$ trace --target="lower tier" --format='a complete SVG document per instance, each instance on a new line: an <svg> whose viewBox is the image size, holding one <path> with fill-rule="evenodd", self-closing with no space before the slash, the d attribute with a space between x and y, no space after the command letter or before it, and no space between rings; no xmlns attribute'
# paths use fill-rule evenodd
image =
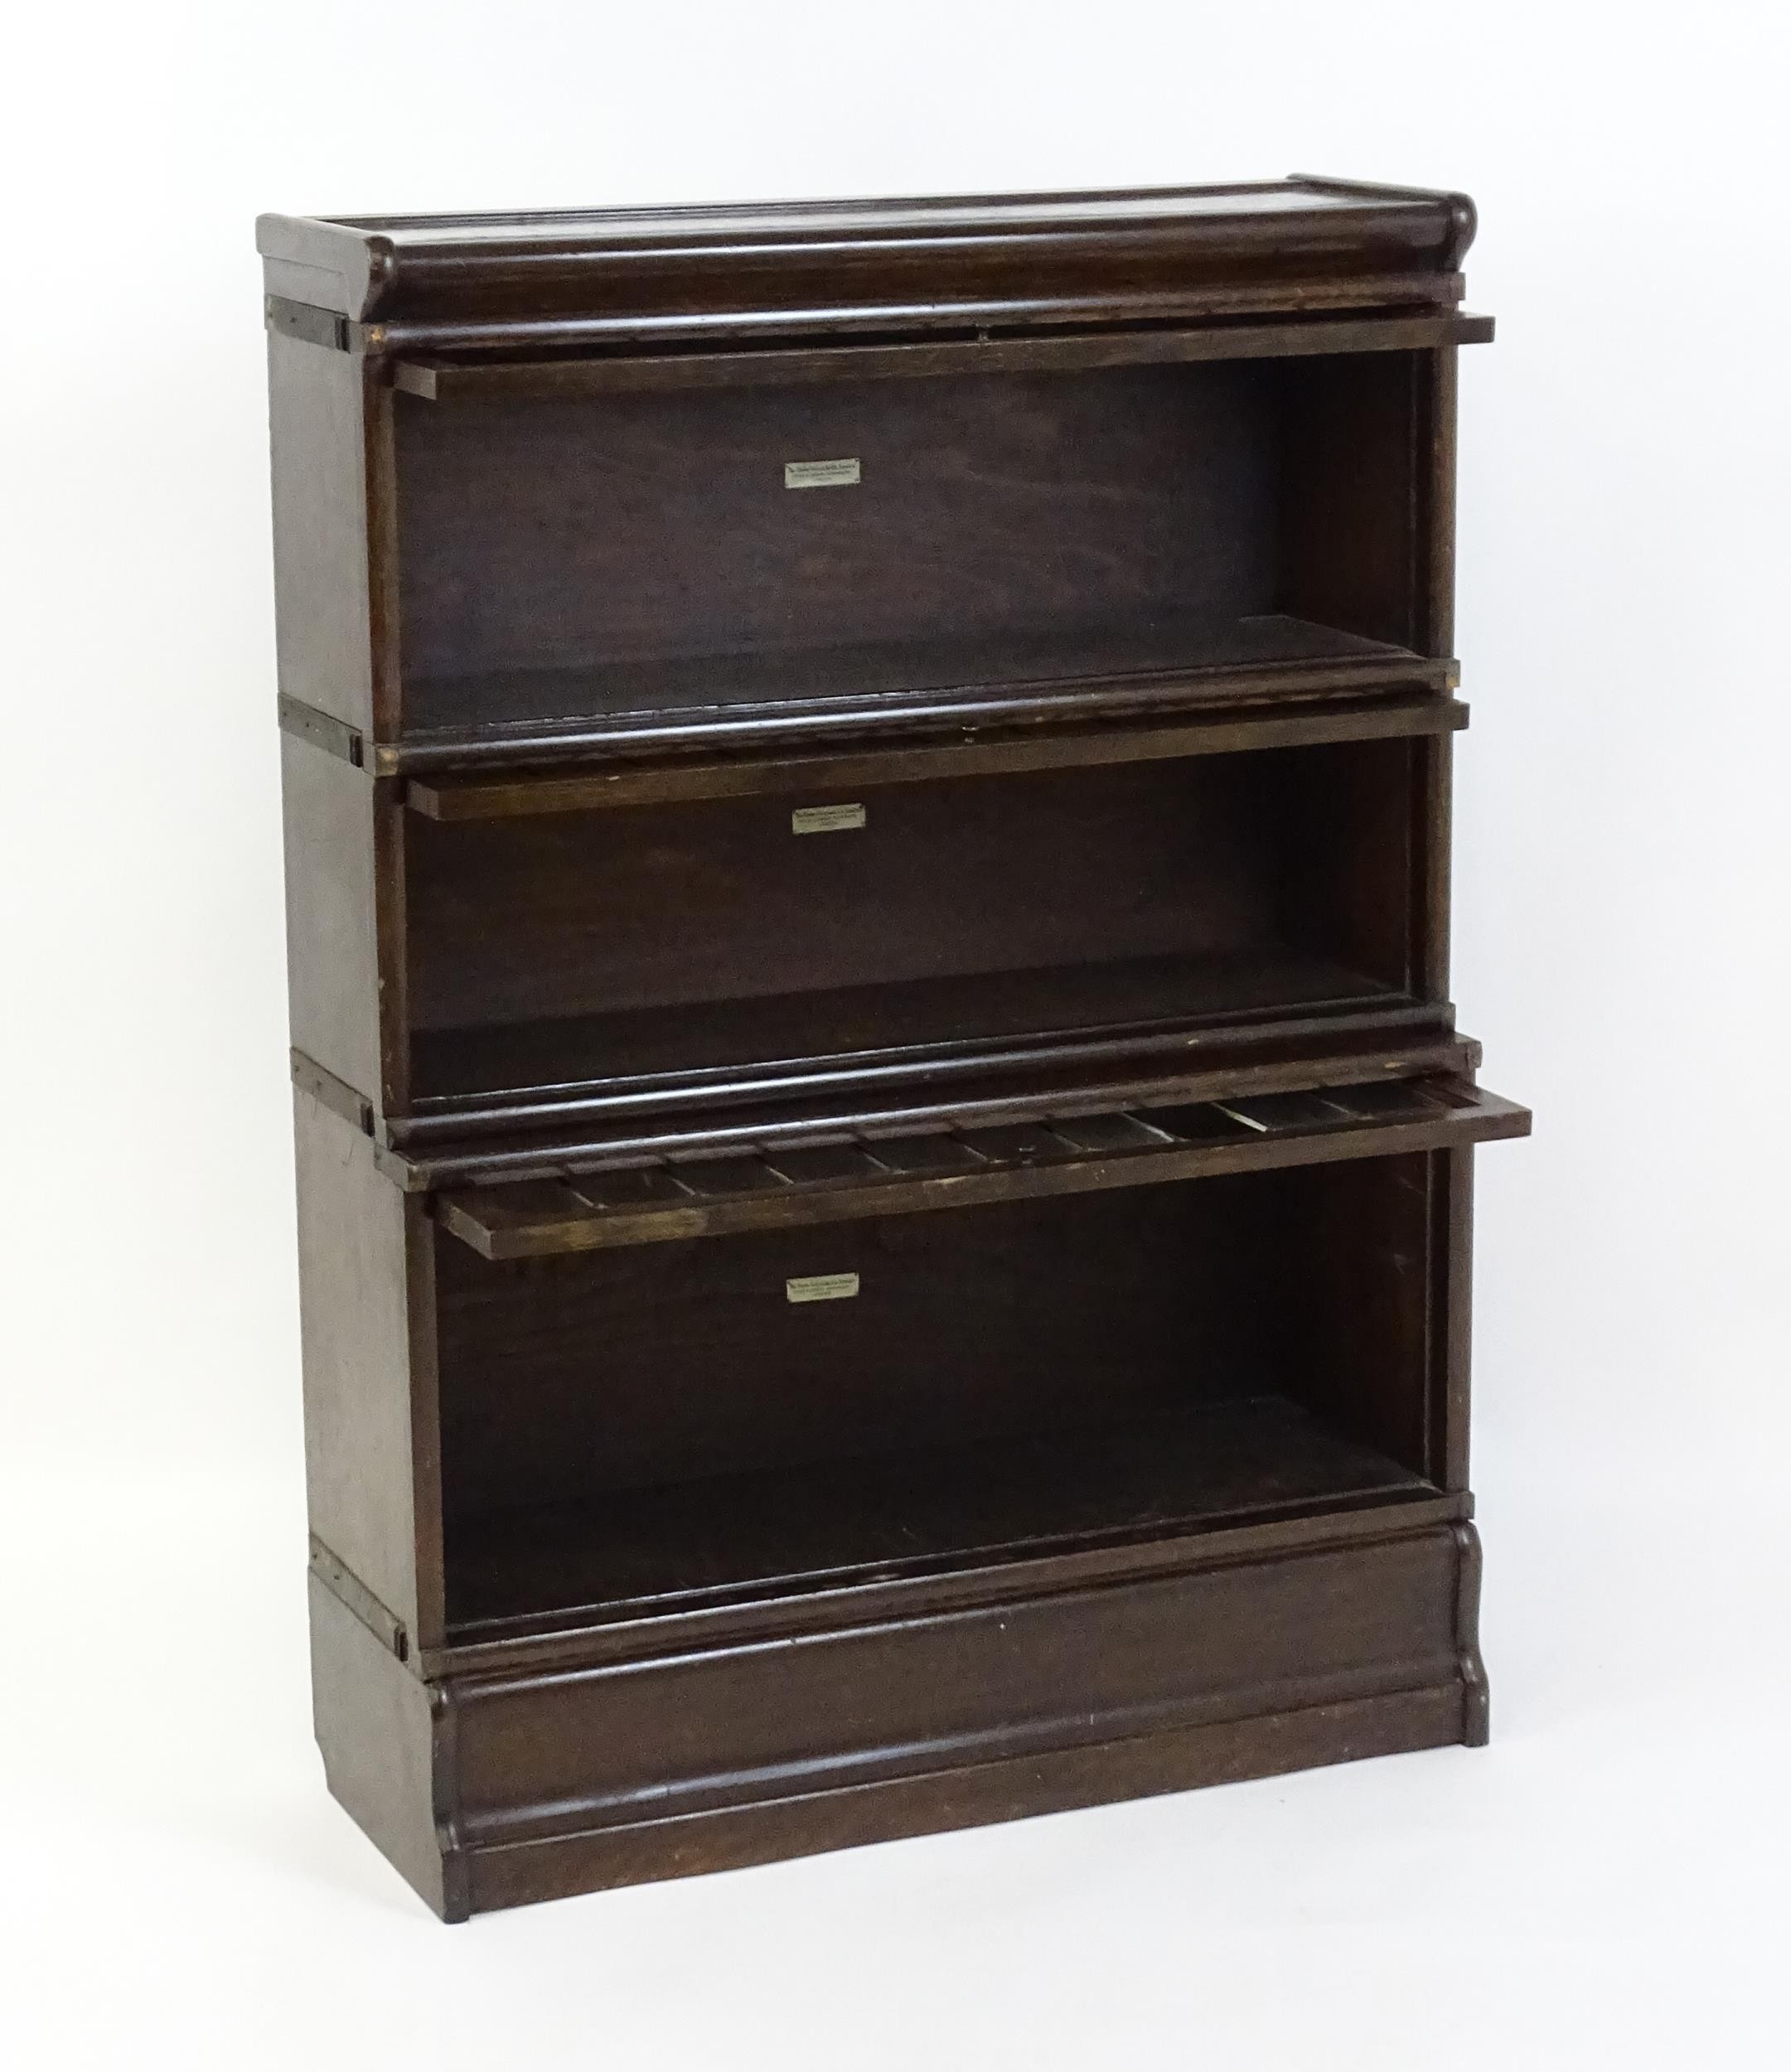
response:
<svg viewBox="0 0 1791 2072"><path fill-rule="evenodd" d="M706 1640L675 1619L622 1655L421 1678L314 1574L312 1605L316 1726L332 1792L429 1904L447 1920L527 1901L1360 1757L1487 1738L1486 1692L1477 1645L1479 1543L1459 1497L1293 1520L957 1576L949 1591L921 1581L811 1603L804 1628Z"/></svg>
<svg viewBox="0 0 1791 2072"><path fill-rule="evenodd" d="M450 1558L451 1640L462 1644L731 1600L789 1595L881 1575L939 1573L1058 1547L1114 1544L1439 1493L1421 1474L1333 1429L1286 1396L1267 1394L1120 1420L1089 1421L992 1438L637 1489L608 1489L578 1502L493 1512L462 1525Z"/></svg>

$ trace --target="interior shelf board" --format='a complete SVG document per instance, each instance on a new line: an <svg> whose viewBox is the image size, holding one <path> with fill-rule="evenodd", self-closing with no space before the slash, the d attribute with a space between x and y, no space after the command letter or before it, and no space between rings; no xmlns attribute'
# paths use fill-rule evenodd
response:
<svg viewBox="0 0 1791 2072"><path fill-rule="evenodd" d="M374 753L380 773L400 774L608 753L650 753L671 746L724 747L829 731L1000 725L1236 700L1453 689L1458 675L1455 662L1286 614L1269 612L1226 617L1147 614L1122 623L1000 632L968 638L864 642L414 680L406 685L406 709L428 717Z"/></svg>
<svg viewBox="0 0 1791 2072"><path fill-rule="evenodd" d="M1372 1448L1341 1437L1281 1394L1269 1392L1125 1422L1070 1427L940 1448L718 1477L667 1487L605 1491L586 1503L511 1511L449 1523L450 1642L464 1644L581 1615L594 1620L840 1583L867 1575L917 1574L1072 1547L1203 1531L1373 1502L1435 1496L1435 1486Z"/></svg>

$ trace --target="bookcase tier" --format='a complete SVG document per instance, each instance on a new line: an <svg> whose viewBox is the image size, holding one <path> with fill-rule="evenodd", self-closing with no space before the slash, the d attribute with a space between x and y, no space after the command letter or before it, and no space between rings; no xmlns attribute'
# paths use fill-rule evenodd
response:
<svg viewBox="0 0 1791 2072"><path fill-rule="evenodd" d="M264 219L316 1720L331 1789L445 1918L564 1892L1487 1734L1467 1434L1473 1150L1527 1131L1527 1112L1482 1088L1449 997L1450 809L1458 686L1453 608L1457 354L1493 327L1458 307L1474 213L1464 196L1308 178L1150 192L436 217Z"/></svg>
<svg viewBox="0 0 1791 2072"><path fill-rule="evenodd" d="M448 1631L456 1645L791 1592L879 1577L937 1575L1038 1552L1137 1541L1437 1495L1433 1484L1381 1453L1334 1435L1286 1397L1241 1396L1197 1409L830 1463L824 1477L806 1467L712 1476L687 1484L605 1493L588 1503L493 1513L464 1529L448 1584L459 1616Z"/></svg>
<svg viewBox="0 0 1791 2072"><path fill-rule="evenodd" d="M448 1641L510 1621L522 1625L806 1587L860 1571L919 1572L1079 1544L1440 1492L1448 1478L1430 1354L1449 1270L1435 1227L1451 1149L1523 1126L1509 1105L1449 1088L1393 1092L1394 1117L1457 1101L1456 1117L1425 1133L1305 1097L1277 1097L1166 1124L1210 1155L1179 1159L1127 1141L1105 1171L1095 1164L1121 1119L1094 1118L1060 1174L1094 1176L1097 1192L908 1196L846 1180L828 1222L637 1221L601 1250L571 1249L600 1229L603 1211L554 1227L540 1203L449 1200L434 1242ZM1227 1164L1214 1143L1303 1133L1305 1150L1264 1144ZM497 1232L495 1261L454 1241Z"/></svg>

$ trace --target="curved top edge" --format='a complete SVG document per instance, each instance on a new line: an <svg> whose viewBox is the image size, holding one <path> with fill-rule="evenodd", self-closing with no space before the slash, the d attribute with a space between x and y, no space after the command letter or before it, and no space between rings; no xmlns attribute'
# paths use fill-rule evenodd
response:
<svg viewBox="0 0 1791 2072"><path fill-rule="evenodd" d="M1404 206L1418 200L1444 203L1458 198L1449 192L1295 174L1281 180L1193 186L841 199L825 198L529 211L328 215L313 219L364 234L383 234L402 244L425 241L481 243L492 239L575 236L584 230L610 240L701 230L709 225L738 235L756 230L825 234L880 229L1047 227L1062 221L1153 218L1167 220L1234 214Z"/></svg>
<svg viewBox="0 0 1791 2072"><path fill-rule="evenodd" d="M1462 194L1297 175L1281 182L1099 191L408 215L262 216L256 228L272 290L360 318L547 313L622 307L775 305L786 288L811 296L816 275L853 269L867 305L891 298L897 277L922 269L945 284L991 274L1043 273L1062 284L1145 278L1261 282L1453 273L1474 232L1473 204ZM748 269L754 277L749 297L738 278Z"/></svg>

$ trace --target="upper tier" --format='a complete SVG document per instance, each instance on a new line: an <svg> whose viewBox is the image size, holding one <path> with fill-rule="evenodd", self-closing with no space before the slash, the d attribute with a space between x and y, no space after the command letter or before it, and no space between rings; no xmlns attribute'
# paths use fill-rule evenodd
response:
<svg viewBox="0 0 1791 2072"><path fill-rule="evenodd" d="M1466 196L1297 176L1282 182L1105 193L336 219L264 215L257 226L269 293L377 330L376 344L481 346L531 333L574 340L731 337L795 330L895 331L1241 316L1252 312L1435 307L1459 298L1459 265L1474 232L1474 209Z"/></svg>

